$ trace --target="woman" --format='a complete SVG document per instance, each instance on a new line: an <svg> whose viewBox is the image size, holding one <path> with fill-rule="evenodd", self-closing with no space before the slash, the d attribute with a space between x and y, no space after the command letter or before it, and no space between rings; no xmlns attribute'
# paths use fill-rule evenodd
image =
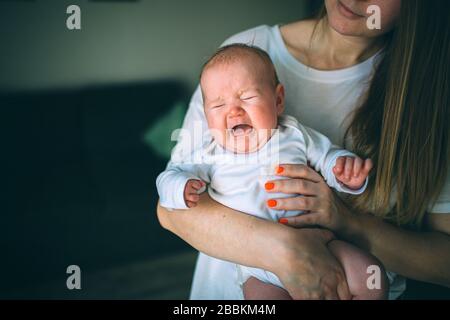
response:
<svg viewBox="0 0 450 320"><path fill-rule="evenodd" d="M404 281L393 273L415 279L450 287L450 182L448 166L449 152L449 66L447 62L450 52L449 27L443 1L399 0L348 1L344 0L326 0L324 12L319 20L301 21L281 27L259 27L232 37L227 42L252 42L266 50L272 57L281 81L286 87L286 112L297 117L301 122L322 132L336 143L352 142L347 145L362 156L373 158L375 165L366 196L344 202L329 189L319 174L304 165L283 165L282 175L293 179L273 181L275 186L271 191L293 194L290 199L276 199L278 209L293 210L306 210L310 213L276 223L257 219L217 204L204 193L196 208L181 212L169 212L158 206L158 217L162 226L175 233L204 254L200 254L190 298L232 299L237 297L239 290L234 279L233 264L222 260L265 269L277 274L293 298L302 299L318 298L335 299L350 299L343 270L327 249L327 243L335 236L358 245L378 258L390 272L392 284L391 298L397 298L404 290ZM183 126L190 131L195 120L204 120L201 107L201 97L196 90ZM366 26L368 5L378 5L381 13L381 29L369 30ZM178 151L187 143L180 141Z"/></svg>

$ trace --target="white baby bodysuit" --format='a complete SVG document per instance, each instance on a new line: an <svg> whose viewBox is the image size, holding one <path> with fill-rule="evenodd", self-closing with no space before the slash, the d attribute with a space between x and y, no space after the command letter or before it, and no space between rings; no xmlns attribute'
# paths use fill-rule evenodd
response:
<svg viewBox="0 0 450 320"><path fill-rule="evenodd" d="M263 187L267 181L282 178L274 174L276 166L280 164L309 164L322 174L329 186L341 192L356 194L363 193L367 185L367 178L363 187L358 190L351 190L340 184L336 179L332 171L337 158L341 156L356 156L350 152L339 148L331 143L327 137L316 131L302 125L295 118L284 115L279 118L279 126L268 142L258 150L252 153L238 154L227 150L212 140L208 146L193 152L190 157L183 157L183 164L171 161L165 171L160 174L157 179L157 188L159 193L161 206L172 209L187 209L184 199L184 188L189 179L199 179L209 184L207 190L212 199L230 208L265 219L276 221L280 218L298 215L301 211L284 211L269 209L266 200L271 199L291 197L296 195L276 193L267 193ZM282 287L281 283L275 275L260 269L239 266L238 270L241 284L251 275L261 280Z"/></svg>

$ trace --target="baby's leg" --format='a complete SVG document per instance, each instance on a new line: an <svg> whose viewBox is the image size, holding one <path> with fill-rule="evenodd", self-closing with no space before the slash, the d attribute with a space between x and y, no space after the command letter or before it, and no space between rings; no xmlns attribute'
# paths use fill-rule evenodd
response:
<svg viewBox="0 0 450 320"><path fill-rule="evenodd" d="M263 282L254 277L251 277L244 283L243 288L244 296L245 300L293 300L290 296L287 291L277 286Z"/></svg>
<svg viewBox="0 0 450 320"><path fill-rule="evenodd" d="M388 297L389 282L386 275L383 265L375 257L351 244L343 241L333 240L328 245L329 249L341 264L345 272L350 292L355 300L370 300L387 299ZM372 273L368 273L368 267L373 265L378 266L380 271L380 289L376 288L370 289L366 281L372 276Z"/></svg>

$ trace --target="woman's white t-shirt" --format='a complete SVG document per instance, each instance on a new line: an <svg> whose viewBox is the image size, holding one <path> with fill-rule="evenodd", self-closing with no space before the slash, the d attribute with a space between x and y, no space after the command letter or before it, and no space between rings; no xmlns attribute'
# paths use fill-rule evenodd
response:
<svg viewBox="0 0 450 320"><path fill-rule="evenodd" d="M243 43L257 46L268 52L276 68L280 81L285 87L285 113L295 117L299 122L324 134L335 144L342 145L345 131L352 112L358 105L363 94L368 87L375 64L382 56L380 52L363 62L348 68L332 71L322 71L311 68L303 64L294 58L287 49L280 32L279 26L269 26L263 25L232 36L222 44ZM235 263L215 259L200 252L197 263L190 295L190 299L243 299L242 292L238 282ZM200 88L197 88L192 98L182 128L193 132L199 124L206 130L206 120L204 115ZM450 213L450 179L447 179L445 187L431 212L440 213ZM190 139L180 138L171 157L199 147L201 139ZM405 279L389 272L391 282L390 299L396 299L405 289Z"/></svg>

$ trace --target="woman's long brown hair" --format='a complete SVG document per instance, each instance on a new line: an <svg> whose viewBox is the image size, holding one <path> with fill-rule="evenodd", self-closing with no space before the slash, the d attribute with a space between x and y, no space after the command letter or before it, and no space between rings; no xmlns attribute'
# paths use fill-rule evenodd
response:
<svg viewBox="0 0 450 320"><path fill-rule="evenodd" d="M449 110L450 70L450 27L446 1L434 0L403 0L400 16L396 26L387 39L383 58L377 66L364 102L355 112L346 134L348 141L352 141L354 151L361 156L370 158L375 162L367 191L362 195L352 199L354 206L364 212L370 212L399 225L420 228L423 223L425 214L441 192L448 174L450 114Z"/></svg>

